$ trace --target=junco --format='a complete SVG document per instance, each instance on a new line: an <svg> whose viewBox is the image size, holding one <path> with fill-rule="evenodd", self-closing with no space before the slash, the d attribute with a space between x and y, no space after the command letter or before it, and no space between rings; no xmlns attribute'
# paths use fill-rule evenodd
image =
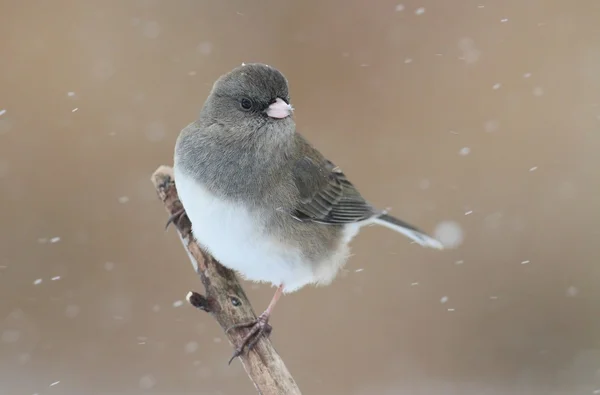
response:
<svg viewBox="0 0 600 395"><path fill-rule="evenodd" d="M251 349L262 335L270 332L269 318L281 294L296 291L309 284L324 285L331 283L349 256L349 243L362 227L371 224L383 225L406 236L422 246L442 249L441 243L413 226L371 206L336 165L327 159L296 131L286 78L275 68L262 64L245 64L220 77L213 86L198 119L182 130L176 142L174 161L175 181L183 207L192 224L192 231L198 243L224 265L235 270L248 280L270 283L277 287L274 297L265 311L253 322L235 325L227 330L250 326L250 332L236 349L234 357L239 356L246 345Z"/></svg>

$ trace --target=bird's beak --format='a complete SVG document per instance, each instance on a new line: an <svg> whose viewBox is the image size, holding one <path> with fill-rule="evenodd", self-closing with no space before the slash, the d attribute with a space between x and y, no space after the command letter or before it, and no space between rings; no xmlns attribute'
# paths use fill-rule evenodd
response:
<svg viewBox="0 0 600 395"><path fill-rule="evenodd" d="M270 105L266 111L266 113L269 117L277 119L282 119L287 117L291 115L293 111L293 107L280 98L277 98L275 102Z"/></svg>

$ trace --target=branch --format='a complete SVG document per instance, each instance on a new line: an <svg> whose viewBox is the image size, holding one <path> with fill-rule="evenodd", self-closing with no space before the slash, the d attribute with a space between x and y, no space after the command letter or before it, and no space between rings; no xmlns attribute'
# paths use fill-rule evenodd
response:
<svg viewBox="0 0 600 395"><path fill-rule="evenodd" d="M187 300L191 305L212 315L224 331L231 325L256 319L256 316L248 299L233 271L224 267L198 246L191 234L191 224L187 216L183 215L180 221L174 221L181 240L196 271L199 275L205 288L205 296L195 292L188 293ZM300 395L301 393L293 378L268 338L262 337L253 349L239 357L247 374L259 393L263 395ZM183 208L178 196L174 181L172 168L165 166L160 166L154 173L151 178L159 197L164 204L168 213L172 215ZM240 344L246 330L232 330L227 336L231 344Z"/></svg>

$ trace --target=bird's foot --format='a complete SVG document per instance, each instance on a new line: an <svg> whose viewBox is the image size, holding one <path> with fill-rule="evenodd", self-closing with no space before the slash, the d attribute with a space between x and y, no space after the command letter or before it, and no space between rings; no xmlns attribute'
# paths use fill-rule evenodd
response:
<svg viewBox="0 0 600 395"><path fill-rule="evenodd" d="M181 225L179 223L183 218L185 215L185 210L186 209L182 208L181 209L172 214L168 219L168 220L165 226L165 230L173 223L177 225Z"/></svg>
<svg viewBox="0 0 600 395"><path fill-rule="evenodd" d="M268 323L269 319L269 314L265 311L255 320L249 322L233 325L226 329L226 333L228 333L232 330L243 328L250 328L249 332L242 340L240 344L236 347L233 355L229 361L229 365L236 358L242 355L245 347L246 347L249 352L258 342L262 336L268 337L272 331L272 326Z"/></svg>

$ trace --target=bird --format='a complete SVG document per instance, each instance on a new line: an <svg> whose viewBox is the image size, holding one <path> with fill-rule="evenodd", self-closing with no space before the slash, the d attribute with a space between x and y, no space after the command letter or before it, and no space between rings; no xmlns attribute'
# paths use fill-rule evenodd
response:
<svg viewBox="0 0 600 395"><path fill-rule="evenodd" d="M400 233L422 246L441 250L445 247L440 242L414 226L371 205L348 179L342 169L328 159L297 131L290 99L288 80L277 68L261 63L248 63L237 67L219 77L213 85L197 119L181 130L175 144L173 169L176 188L183 208L170 218L169 223L186 214L192 225L192 234L200 246L226 267L235 271L247 280L272 284L277 289L267 308L253 321L232 325L227 331L249 328L230 361L242 354L244 349L250 351L262 336L268 336L272 329L268 321L281 295L297 291L310 284L317 286L330 284L349 258L351 241L363 226L377 224Z"/></svg>

